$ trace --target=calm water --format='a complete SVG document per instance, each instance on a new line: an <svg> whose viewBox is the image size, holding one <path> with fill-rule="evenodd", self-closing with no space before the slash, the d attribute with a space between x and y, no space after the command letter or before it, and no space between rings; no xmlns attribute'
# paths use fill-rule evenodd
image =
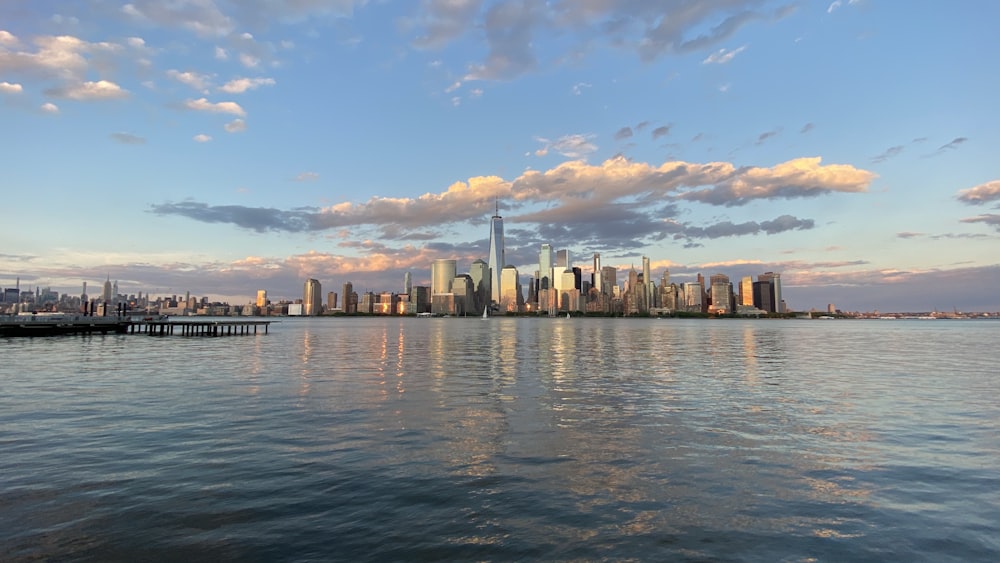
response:
<svg viewBox="0 0 1000 563"><path fill-rule="evenodd" d="M120 335L0 340L0 559L177 560L567 560L832 561L857 560L1000 561L1000 321L724 321L472 318L468 319L297 319L272 325L269 335L199 338Z"/></svg>

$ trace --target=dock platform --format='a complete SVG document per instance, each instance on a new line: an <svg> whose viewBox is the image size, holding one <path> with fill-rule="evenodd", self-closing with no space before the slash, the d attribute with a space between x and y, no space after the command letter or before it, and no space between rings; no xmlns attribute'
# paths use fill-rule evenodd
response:
<svg viewBox="0 0 1000 563"><path fill-rule="evenodd" d="M164 336L178 334L182 336L209 336L214 337L221 336L258 334L258 327L263 327L263 333L267 335L269 325L272 321L217 320L199 321L151 320L131 321L126 331L131 334L146 334L154 336Z"/></svg>

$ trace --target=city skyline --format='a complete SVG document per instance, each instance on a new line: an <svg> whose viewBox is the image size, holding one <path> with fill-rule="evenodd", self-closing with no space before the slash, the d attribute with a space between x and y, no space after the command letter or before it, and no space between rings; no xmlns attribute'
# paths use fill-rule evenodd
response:
<svg viewBox="0 0 1000 563"><path fill-rule="evenodd" d="M793 309L836 307L856 311L999 310L1000 167L992 156L1000 142L1000 116L992 99L1000 78L983 66L1000 52L990 26L1000 13L993 3L899 5L869 0L810 3L705 0L688 10L683 2L544 3L470 0L392 4L342 0L295 2L53 0L0 5L0 112L8 210L1 225L0 287L46 287L73 294L87 281L95 294L109 278L125 293L200 294L235 303L250 302L262 287L277 299L300 297L307 278L333 289L350 280L357 290L397 291L407 271L414 285L430 285L434 260L456 260L462 273L477 259L489 260L491 215L502 216L503 265L515 266L524 282L538 267L539 245L570 251L575 265L588 270L594 253L621 274L634 265L652 283L666 268L679 284L723 272L733 280L781 271L783 297Z"/></svg>

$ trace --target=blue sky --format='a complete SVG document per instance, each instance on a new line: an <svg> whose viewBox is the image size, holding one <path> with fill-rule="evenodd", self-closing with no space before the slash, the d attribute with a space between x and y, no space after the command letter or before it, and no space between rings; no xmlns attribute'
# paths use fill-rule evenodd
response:
<svg viewBox="0 0 1000 563"><path fill-rule="evenodd" d="M1000 310L1000 159L1000 113L997 109L1000 4L985 2L658 0L495 1L207 0L9 0L0 5L0 143L5 214L0 224L0 286L38 286L75 293L110 276L124 292L183 293L246 303L262 288L274 299L301 297L304 279L318 278L327 292L350 280L358 290L399 290L407 270L417 283L429 283L432 259L456 258L461 272L488 252L488 221L498 197L507 232L507 258L525 278L534 272L541 243L572 250L578 266L589 269L591 253L624 270L649 255L656 280L667 267L674 282L720 273L735 277L780 271L788 307L801 310L833 303L844 310Z"/></svg>

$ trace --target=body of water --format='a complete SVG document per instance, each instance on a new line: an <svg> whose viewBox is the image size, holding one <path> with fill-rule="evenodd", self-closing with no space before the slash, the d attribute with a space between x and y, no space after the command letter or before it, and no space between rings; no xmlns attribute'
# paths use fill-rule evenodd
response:
<svg viewBox="0 0 1000 563"><path fill-rule="evenodd" d="M221 337L105 335L0 340L0 560L565 560L828 561L861 560L1000 561L1000 323L989 321L896 321L315 318L281 320L266 335Z"/></svg>

